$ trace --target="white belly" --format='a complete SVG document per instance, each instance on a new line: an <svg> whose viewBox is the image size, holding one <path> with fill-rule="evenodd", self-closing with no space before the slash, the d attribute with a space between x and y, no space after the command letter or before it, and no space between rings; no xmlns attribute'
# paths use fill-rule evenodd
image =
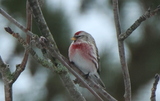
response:
<svg viewBox="0 0 160 101"><path fill-rule="evenodd" d="M85 74L91 73L89 74L94 74L98 71L97 70L94 63L90 60L88 59L84 59L86 58L82 57L82 54L81 56L79 52L76 52L73 57L71 61L73 61L76 66Z"/></svg>

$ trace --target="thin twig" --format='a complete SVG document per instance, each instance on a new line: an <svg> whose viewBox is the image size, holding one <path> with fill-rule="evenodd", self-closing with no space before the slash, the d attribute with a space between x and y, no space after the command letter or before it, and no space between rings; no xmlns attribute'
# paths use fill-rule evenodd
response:
<svg viewBox="0 0 160 101"><path fill-rule="evenodd" d="M119 40L119 36L121 33L120 19L119 15L118 0L111 0L113 1L113 5L114 19L116 28L117 36L118 45L119 51L120 60L122 68L123 77L124 79L125 93L124 95L125 101L131 101L131 85L129 73L128 68L125 57L124 44L122 40Z"/></svg>
<svg viewBox="0 0 160 101"><path fill-rule="evenodd" d="M22 60L21 64L17 65L16 68L15 72L14 73L14 79L15 81L24 70L26 66L29 54L29 51L26 49L25 48L24 56ZM28 2L26 4L26 13L27 17L26 15L27 21L26 25L27 27L26 28L28 29L25 29L31 31L32 27L32 17ZM30 37L28 34L26 37L26 43L29 44L30 42Z"/></svg>
<svg viewBox="0 0 160 101"><path fill-rule="evenodd" d="M160 77L160 75L158 74L155 75L155 80L153 84L153 86L151 90L151 95L150 100L152 101L156 101L156 91L157 87Z"/></svg>
<svg viewBox="0 0 160 101"><path fill-rule="evenodd" d="M15 21L17 20L12 17L6 12L1 8L0 9L0 13L7 19L14 24L28 35L32 37L34 37L34 34L30 31L26 29L27 28L22 25L17 21Z"/></svg>
<svg viewBox="0 0 160 101"><path fill-rule="evenodd" d="M141 17L140 15L139 19L138 19L134 22L135 23L131 25L130 28L128 28L126 32L119 35L119 40L124 40L137 28L142 22L155 15L157 15L158 12L160 12L160 4L155 10L151 11L150 12L150 7Z"/></svg>
<svg viewBox="0 0 160 101"><path fill-rule="evenodd" d="M28 29L25 29L31 31L32 29L32 15L30 9L30 7L28 3L28 0L26 2L26 16L27 20L26 18L27 23L26 21L26 28ZM24 57L21 63L20 68L22 68L24 70L25 67L28 59L29 53L29 52L26 48L25 51ZM29 44L30 44L30 40L31 38L28 34L26 37L26 43Z"/></svg>

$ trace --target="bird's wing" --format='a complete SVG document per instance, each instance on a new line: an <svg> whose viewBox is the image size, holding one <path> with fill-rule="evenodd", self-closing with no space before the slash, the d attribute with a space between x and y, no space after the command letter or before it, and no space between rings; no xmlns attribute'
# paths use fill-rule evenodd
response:
<svg viewBox="0 0 160 101"><path fill-rule="evenodd" d="M94 50L95 48L94 52L96 52L93 54L97 55L95 57L97 61L98 66L97 69L98 74L100 74L101 70L100 61L100 57L98 53L98 49L96 45L95 40L92 41L94 45L93 47L95 47Z"/></svg>

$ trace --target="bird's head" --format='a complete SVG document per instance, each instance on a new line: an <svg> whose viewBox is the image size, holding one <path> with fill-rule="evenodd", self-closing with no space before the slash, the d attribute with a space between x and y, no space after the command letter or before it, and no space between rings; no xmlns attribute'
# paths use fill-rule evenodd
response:
<svg viewBox="0 0 160 101"><path fill-rule="evenodd" d="M72 38L71 39L71 40L76 41L90 41L94 40L92 36L88 33L84 31L79 31L77 32L76 32Z"/></svg>

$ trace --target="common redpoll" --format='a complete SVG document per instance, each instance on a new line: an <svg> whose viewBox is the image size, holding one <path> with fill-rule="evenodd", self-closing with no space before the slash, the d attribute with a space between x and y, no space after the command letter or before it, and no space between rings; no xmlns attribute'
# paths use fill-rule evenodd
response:
<svg viewBox="0 0 160 101"><path fill-rule="evenodd" d="M95 82L99 84L104 88L105 88L105 86L101 79L100 80L99 72L100 74L99 60L98 49L97 49L95 41L93 37L88 33L84 31L79 31L74 34L74 35L71 39L72 41L73 39L73 41L70 46L69 49L69 58L70 62L74 63L76 67L77 66L86 76L86 77L90 76Z"/></svg>

